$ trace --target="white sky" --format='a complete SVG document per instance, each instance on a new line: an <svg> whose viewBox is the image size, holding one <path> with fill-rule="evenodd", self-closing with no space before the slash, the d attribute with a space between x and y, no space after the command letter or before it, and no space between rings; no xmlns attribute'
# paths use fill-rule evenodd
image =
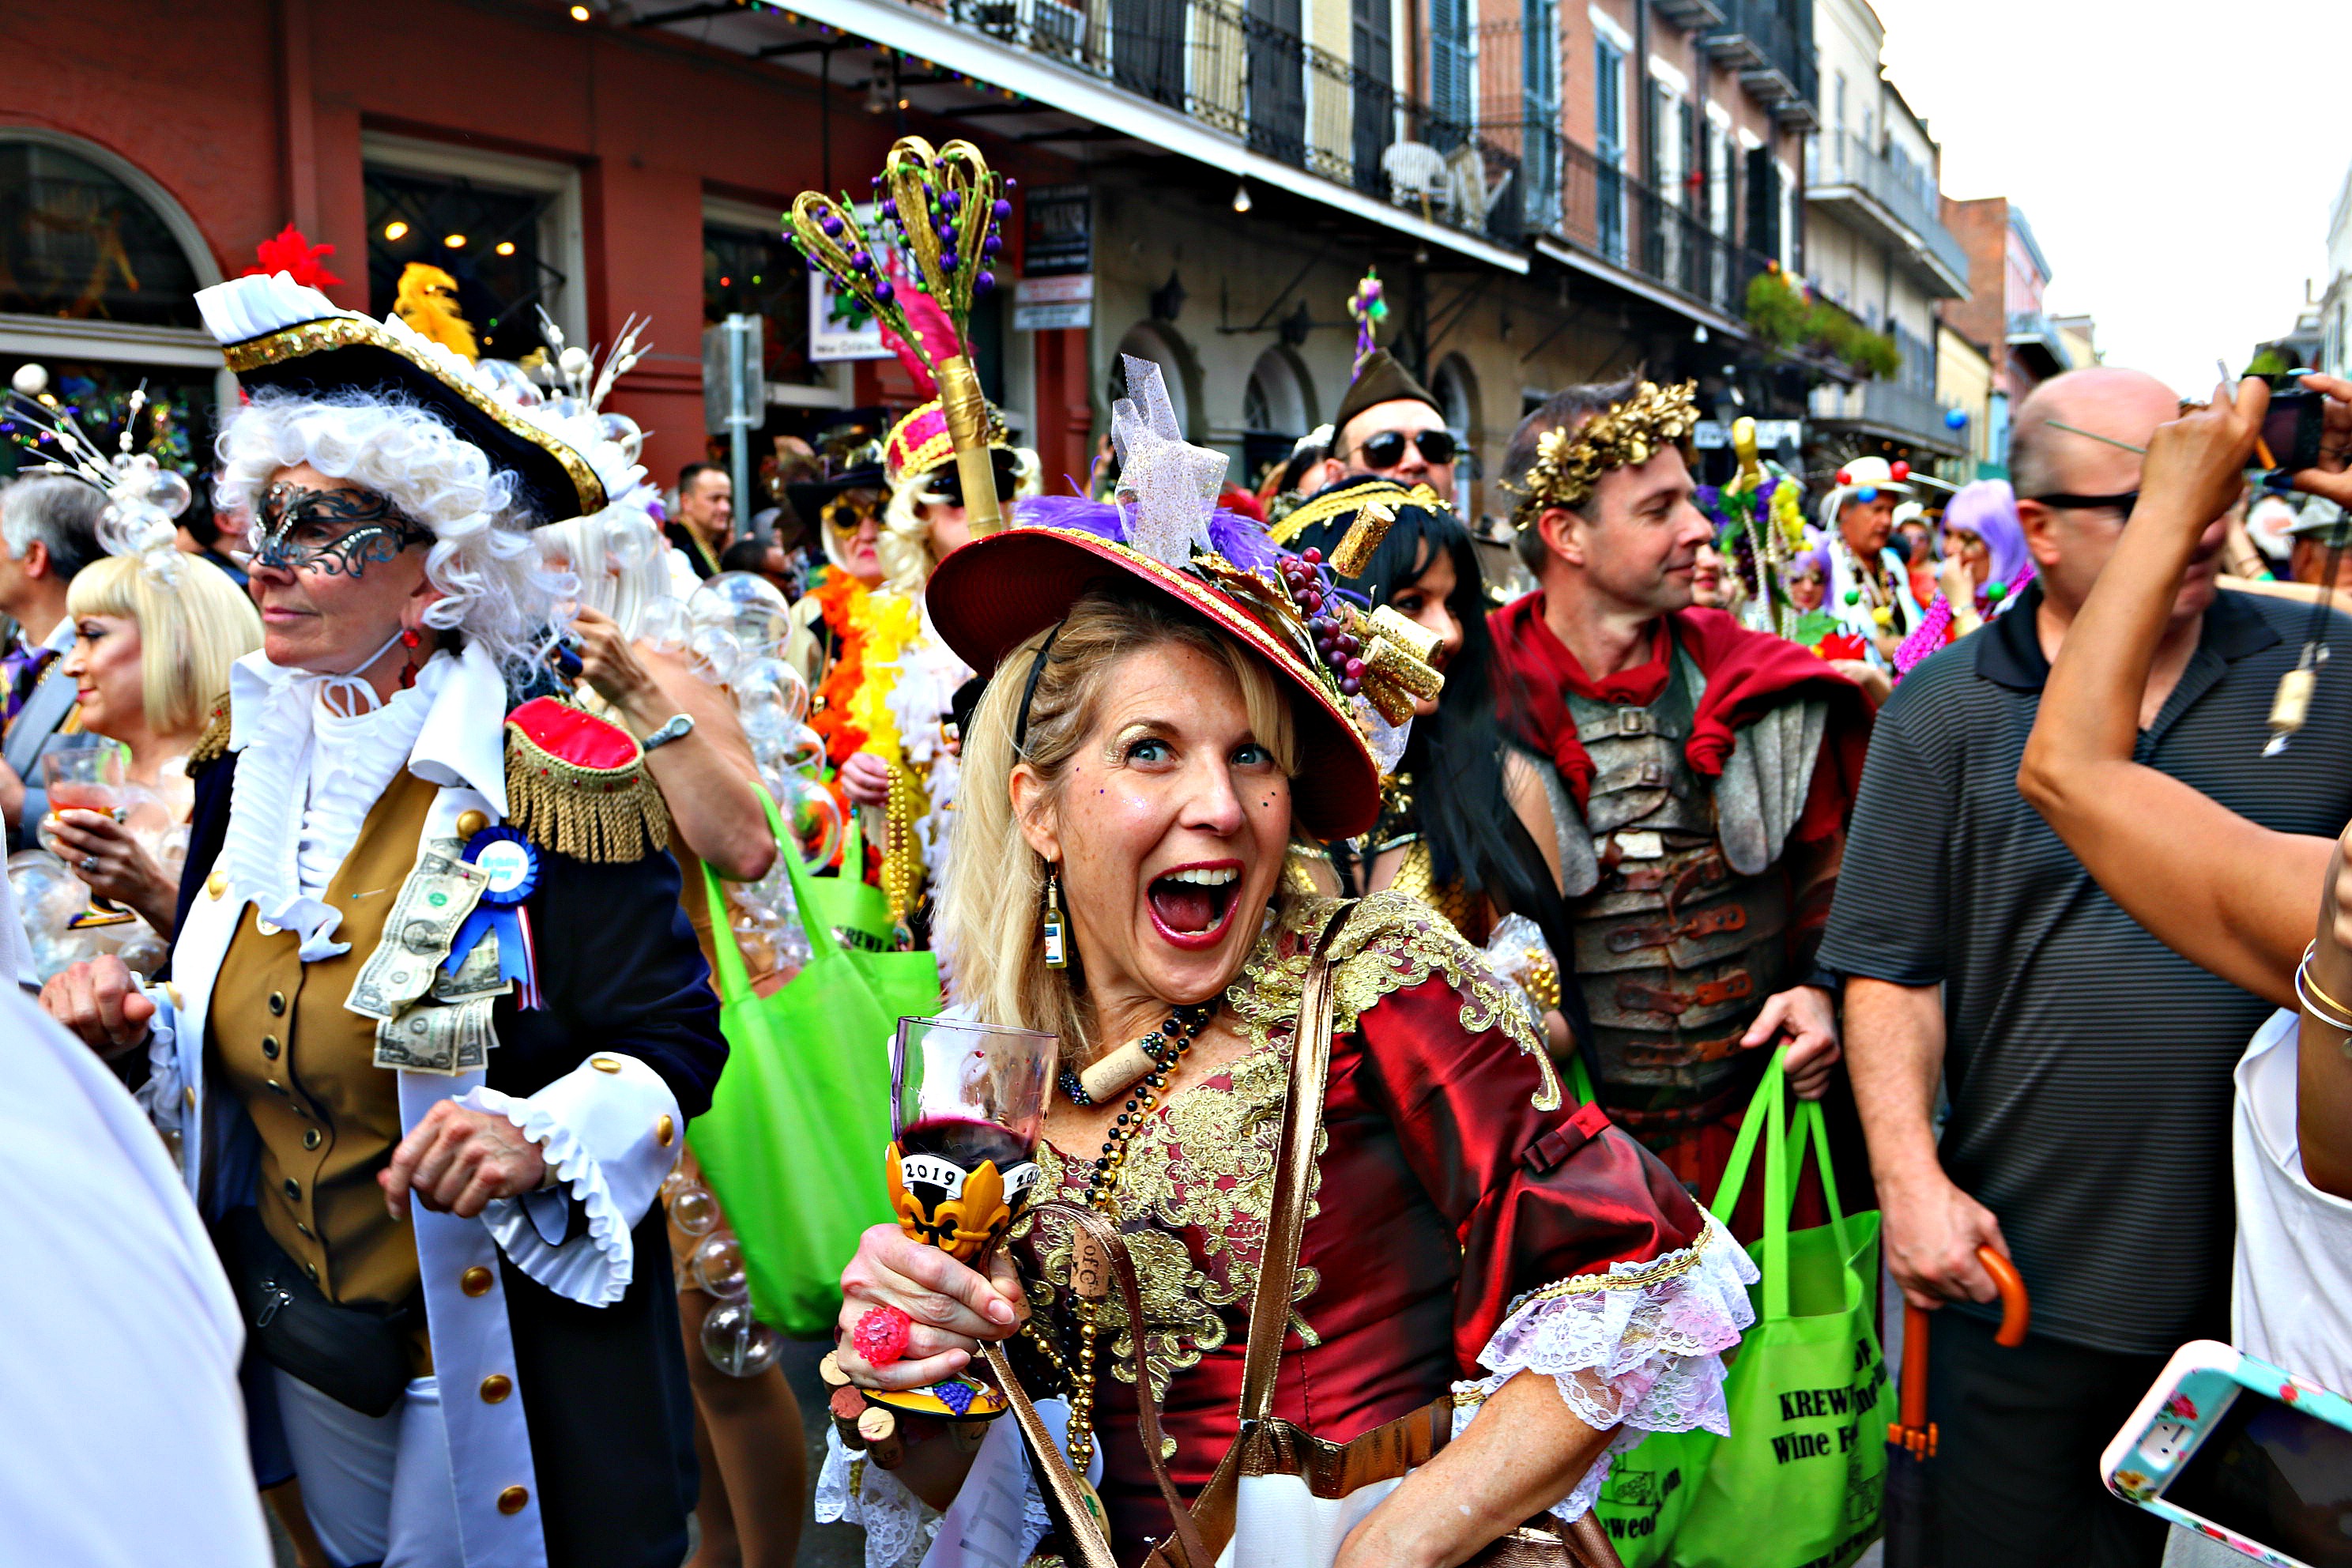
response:
<svg viewBox="0 0 2352 1568"><path fill-rule="evenodd" d="M2046 298L2053 313L2093 313L2106 363L2145 369L2200 397L2213 386L2217 355L2240 368L2257 342L2291 331L2308 280L2324 290L2327 217L2352 163L2352 0L2233 0L2221 5L2147 0L1871 0L1886 26L1886 72L1943 146L1943 190L1957 198L2005 195L2025 212L2053 274Z"/></svg>

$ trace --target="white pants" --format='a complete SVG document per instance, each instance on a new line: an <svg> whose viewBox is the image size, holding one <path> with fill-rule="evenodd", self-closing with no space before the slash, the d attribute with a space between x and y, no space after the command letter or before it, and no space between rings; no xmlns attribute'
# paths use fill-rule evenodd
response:
<svg viewBox="0 0 2352 1568"><path fill-rule="evenodd" d="M436 1380L429 1376L410 1381L403 1400L383 1417L366 1416L279 1370L274 1374L281 1415L309 1518L331 1560L340 1567L381 1562L387 1568L462 1568L463 1557Z"/></svg>

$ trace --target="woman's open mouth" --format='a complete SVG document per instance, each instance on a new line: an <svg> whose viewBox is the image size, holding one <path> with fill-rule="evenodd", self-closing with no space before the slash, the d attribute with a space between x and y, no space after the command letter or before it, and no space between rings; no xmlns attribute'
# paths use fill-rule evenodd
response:
<svg viewBox="0 0 2352 1568"><path fill-rule="evenodd" d="M1152 880L1147 890L1147 904L1159 934L1174 946L1192 952L1214 947L1228 931L1237 902L1242 867L1238 861L1223 861L1178 868Z"/></svg>

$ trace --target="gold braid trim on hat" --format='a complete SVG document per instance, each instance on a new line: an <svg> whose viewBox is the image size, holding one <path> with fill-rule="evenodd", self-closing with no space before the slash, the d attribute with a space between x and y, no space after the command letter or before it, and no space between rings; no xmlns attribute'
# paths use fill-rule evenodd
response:
<svg viewBox="0 0 2352 1568"><path fill-rule="evenodd" d="M1524 531L1547 508L1575 507L1590 497L1602 475L1616 468L1645 464L1658 450L1687 438L1698 420L1694 381L1665 388L1643 381L1633 396L1574 427L1551 430L1539 438L1538 459L1519 484L1506 484L1520 497L1512 515L1513 528Z"/></svg>

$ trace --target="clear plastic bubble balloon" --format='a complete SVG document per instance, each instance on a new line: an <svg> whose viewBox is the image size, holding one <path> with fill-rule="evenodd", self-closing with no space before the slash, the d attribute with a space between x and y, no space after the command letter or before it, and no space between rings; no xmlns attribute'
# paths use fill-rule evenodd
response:
<svg viewBox="0 0 2352 1568"><path fill-rule="evenodd" d="M806 683L799 671L784 660L772 657L747 658L729 683L740 700L756 691L773 691L788 716L783 734L806 721L810 696ZM753 736L755 742L766 737Z"/></svg>
<svg viewBox="0 0 2352 1568"><path fill-rule="evenodd" d="M676 655L685 652L693 629L687 616L684 605L675 599L666 597L648 601L641 608L635 632L635 638L660 653Z"/></svg>
<svg viewBox="0 0 2352 1568"><path fill-rule="evenodd" d="M804 773L822 765L825 762L826 753L824 737L803 722L796 728L782 747L777 764L782 771Z"/></svg>
<svg viewBox="0 0 2352 1568"><path fill-rule="evenodd" d="M700 1335L703 1350L714 1366L730 1376L744 1378L758 1376L778 1363L783 1342L774 1330L756 1318L748 1301L730 1301L711 1310L704 1319Z"/></svg>
<svg viewBox="0 0 2352 1568"><path fill-rule="evenodd" d="M643 433L637 423L626 416L614 413L602 413L596 417L600 436L619 447L625 460L631 463L636 462L642 451Z"/></svg>
<svg viewBox="0 0 2352 1568"><path fill-rule="evenodd" d="M528 373L513 361L484 357L475 363L478 377L489 383L499 394L516 405L526 408L538 406L544 399L544 394Z"/></svg>
<svg viewBox="0 0 2352 1568"><path fill-rule="evenodd" d="M176 518L186 509L193 498L192 489L186 478L173 468L160 468L148 482L139 498L167 518Z"/></svg>
<svg viewBox="0 0 2352 1568"><path fill-rule="evenodd" d="M126 965L142 979L151 978L161 969L170 951L165 943L151 931L142 927L135 928L136 933L124 941L117 950L117 954Z"/></svg>
<svg viewBox="0 0 2352 1568"><path fill-rule="evenodd" d="M830 790L802 773L789 772L772 783L771 793L774 795L791 842L798 845L804 866L819 867L830 864L840 850L846 826L841 806Z"/></svg>
<svg viewBox="0 0 2352 1568"><path fill-rule="evenodd" d="M694 630L688 643L688 651L695 674L714 684L724 684L743 660L742 649L733 635L719 626L702 626Z"/></svg>
<svg viewBox="0 0 2352 1568"><path fill-rule="evenodd" d="M692 1270L697 1284L704 1290L724 1301L741 1300L748 1294L748 1274L741 1242L732 1232L721 1229L705 1237L692 1254Z"/></svg>
<svg viewBox="0 0 2352 1568"><path fill-rule="evenodd" d="M769 655L782 647L791 630L790 608L780 590L762 577L742 571L717 574L700 586L688 601L688 614L696 626L724 626L749 655Z"/></svg>
<svg viewBox="0 0 2352 1568"><path fill-rule="evenodd" d="M672 1224L685 1235L698 1237L709 1234L719 1224L719 1212L715 1199L707 1188L698 1182L680 1188L670 1199L669 1217Z"/></svg>
<svg viewBox="0 0 2352 1568"><path fill-rule="evenodd" d="M603 542L609 563L624 571L635 571L650 560L659 542L658 537L649 524L640 517L615 514L604 525Z"/></svg>
<svg viewBox="0 0 2352 1568"><path fill-rule="evenodd" d="M793 722L782 697L772 686L738 692L736 702L738 719L746 734L754 740L777 738L789 733Z"/></svg>

